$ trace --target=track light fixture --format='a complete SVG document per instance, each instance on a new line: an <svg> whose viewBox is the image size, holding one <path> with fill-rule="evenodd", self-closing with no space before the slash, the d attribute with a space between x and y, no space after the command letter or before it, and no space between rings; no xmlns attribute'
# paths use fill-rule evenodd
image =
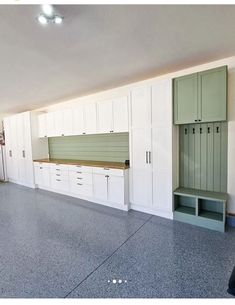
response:
<svg viewBox="0 0 235 305"><path fill-rule="evenodd" d="M49 23L61 24L63 21L64 17L57 14L56 14L53 6L49 4L45 4L43 5L42 6L42 12L37 18L38 22L43 25L45 25Z"/></svg>

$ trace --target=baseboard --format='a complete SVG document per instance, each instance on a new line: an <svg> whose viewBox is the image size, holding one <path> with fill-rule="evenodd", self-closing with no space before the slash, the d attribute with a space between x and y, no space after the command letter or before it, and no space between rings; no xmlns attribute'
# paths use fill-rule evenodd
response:
<svg viewBox="0 0 235 305"><path fill-rule="evenodd" d="M173 212L168 212L159 210L155 210L148 207L144 207L134 204L130 204L130 209L145 213L161 217L169 219L173 219Z"/></svg>
<svg viewBox="0 0 235 305"><path fill-rule="evenodd" d="M35 189L36 187L36 185L34 184L23 183L21 182L9 179L8 178L8 182L20 185L21 186L23 186Z"/></svg>

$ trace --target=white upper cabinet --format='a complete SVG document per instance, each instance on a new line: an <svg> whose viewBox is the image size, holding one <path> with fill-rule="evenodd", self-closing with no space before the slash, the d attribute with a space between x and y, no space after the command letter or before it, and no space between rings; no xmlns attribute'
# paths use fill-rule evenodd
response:
<svg viewBox="0 0 235 305"><path fill-rule="evenodd" d="M85 134L96 134L97 132L97 111L95 102L90 104L84 104L84 110L85 128Z"/></svg>
<svg viewBox="0 0 235 305"><path fill-rule="evenodd" d="M99 133L103 133L124 132L128 132L129 128L128 125L128 99L125 95L125 97L118 98L111 100L100 102L97 104L98 110L98 121Z"/></svg>
<svg viewBox="0 0 235 305"><path fill-rule="evenodd" d="M114 132L128 132L129 130L129 119L128 104L128 100L127 96L119 98L113 100L113 128Z"/></svg>
<svg viewBox="0 0 235 305"><path fill-rule="evenodd" d="M64 111L62 110L58 110L60 111L57 111L53 113L54 119L54 132L53 130L52 135L57 136L63 136L64 134L64 119L63 121L64 117Z"/></svg>
<svg viewBox="0 0 235 305"><path fill-rule="evenodd" d="M46 120L46 113L42 113L44 114L40 114L38 117L38 129L39 137L41 138L43 137L47 137L47 133Z"/></svg>
<svg viewBox="0 0 235 305"><path fill-rule="evenodd" d="M48 112L50 113L46 113L46 125L47 137L51 137L55 136L55 129L54 116L54 112Z"/></svg>
<svg viewBox="0 0 235 305"><path fill-rule="evenodd" d="M80 135L84 133L85 133L85 128L84 113L84 109L83 105L81 105L74 107L72 110L72 121L71 119L72 125L72 135Z"/></svg>
<svg viewBox="0 0 235 305"><path fill-rule="evenodd" d="M97 103L98 115L98 125L99 133L112 133L113 131L113 102L109 100L110 101L101 102Z"/></svg>
<svg viewBox="0 0 235 305"><path fill-rule="evenodd" d="M67 108L69 109L64 109L63 112L63 122L62 124L63 128L62 133L64 136L68 136L73 134L73 109L71 108Z"/></svg>

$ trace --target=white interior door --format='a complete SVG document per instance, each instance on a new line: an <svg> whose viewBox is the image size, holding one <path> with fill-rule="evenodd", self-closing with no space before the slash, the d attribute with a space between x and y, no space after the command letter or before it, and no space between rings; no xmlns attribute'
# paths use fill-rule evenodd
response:
<svg viewBox="0 0 235 305"><path fill-rule="evenodd" d="M112 101L110 100L111 101L100 102L97 104L98 118L98 123L99 133L112 133L113 131L113 110Z"/></svg>
<svg viewBox="0 0 235 305"><path fill-rule="evenodd" d="M114 132L128 132L129 130L128 108L128 100L127 96L119 98L113 100L113 126Z"/></svg>
<svg viewBox="0 0 235 305"><path fill-rule="evenodd" d="M84 109L85 127L85 133L88 134L96 134L97 132L97 117L96 104L94 103L92 104L86 104L84 105Z"/></svg>

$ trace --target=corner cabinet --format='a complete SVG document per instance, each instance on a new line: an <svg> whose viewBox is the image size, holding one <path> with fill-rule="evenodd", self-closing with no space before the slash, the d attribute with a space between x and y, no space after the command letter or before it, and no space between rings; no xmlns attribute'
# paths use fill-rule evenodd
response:
<svg viewBox="0 0 235 305"><path fill-rule="evenodd" d="M185 124L205 122L226 121L227 117L227 66L223 66L221 67L177 78L173 79L174 112L174 124Z"/></svg>

